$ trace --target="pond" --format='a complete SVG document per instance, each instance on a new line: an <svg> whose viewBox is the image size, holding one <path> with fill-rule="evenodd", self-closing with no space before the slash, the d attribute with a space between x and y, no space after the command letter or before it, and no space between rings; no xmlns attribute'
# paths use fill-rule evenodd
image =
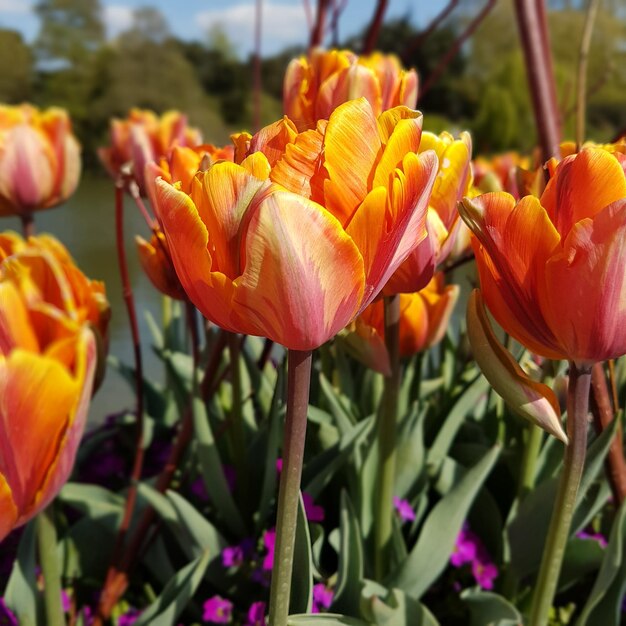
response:
<svg viewBox="0 0 626 626"><path fill-rule="evenodd" d="M85 173L75 194L64 205L48 210L39 212L34 216L37 233L47 232L56 236L68 249L82 271L90 278L104 281L112 310L110 354L114 355L126 363L133 365L132 344L126 310L122 295L115 241L114 194L113 182L105 177ZM150 232L131 199L127 198L125 202L125 237L129 268L137 308L145 367L147 377L157 381L161 380L162 368L150 348L151 336L146 323L146 313L150 312L159 321L161 313L161 296L153 287L140 267L134 240L136 233L148 238ZM133 407L133 394L128 384L109 366L104 383L93 399L88 420L93 424L101 422L107 414ZM2 222L2 228L21 232L21 224L17 218L5 218Z"/></svg>

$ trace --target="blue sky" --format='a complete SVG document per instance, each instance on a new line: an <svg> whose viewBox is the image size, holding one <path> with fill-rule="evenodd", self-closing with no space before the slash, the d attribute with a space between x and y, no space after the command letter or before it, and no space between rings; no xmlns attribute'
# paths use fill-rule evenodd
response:
<svg viewBox="0 0 626 626"><path fill-rule="evenodd" d="M142 6L151 6L162 12L176 36L187 39L206 40L208 29L219 24L242 55L246 56L252 47L255 9L254 0L109 0L101 0L108 36L112 37L127 28L131 21L133 9ZM291 44L306 42L307 25L303 0L263 0L263 31L262 54L272 54ZM33 10L34 0L0 0L0 27L18 30L31 42L38 30L38 20ZM413 0L390 0L386 17L409 15L414 24L425 25L442 7L446 0L431 0L424 2ZM340 21L340 33L342 37L357 32L370 19L376 4L375 0L348 0ZM312 10L316 5L316 0L309 0Z"/></svg>

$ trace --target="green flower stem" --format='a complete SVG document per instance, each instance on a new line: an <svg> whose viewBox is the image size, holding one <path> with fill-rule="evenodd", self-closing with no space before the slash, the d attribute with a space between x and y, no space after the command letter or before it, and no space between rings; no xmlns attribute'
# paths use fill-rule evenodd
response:
<svg viewBox="0 0 626 626"><path fill-rule="evenodd" d="M230 418L229 433L232 456L236 470L238 488L243 502L247 501L245 490L247 471L245 436L243 424L242 397L242 386L240 364L240 347L241 337L235 333L228 333L228 342L230 362L230 371L232 390L232 406Z"/></svg>
<svg viewBox="0 0 626 626"><path fill-rule="evenodd" d="M585 461L588 425L587 420L591 374L591 368L587 366L578 366L570 361L570 368L567 404L567 431L569 443L565 450L564 461L556 499L532 604L529 626L545 626L548 622L549 613L555 595L565 549L568 538L579 486Z"/></svg>
<svg viewBox="0 0 626 626"><path fill-rule="evenodd" d="M46 509L40 512L37 518L37 537L40 563L44 581L44 591L46 622L47 626L65 626L66 623L62 606L60 574L57 551L57 538L53 515L52 505L49 505Z"/></svg>
<svg viewBox="0 0 626 626"><path fill-rule="evenodd" d="M288 374L287 407L283 447L283 462L279 489L275 552L270 591L269 626L286 626L288 617L299 495L305 443L312 357L312 352L289 350L288 357Z"/></svg>
<svg viewBox="0 0 626 626"><path fill-rule="evenodd" d="M539 427L529 422L527 425L527 438L525 442L522 460L520 480L518 487L518 492L517 496L520 501L525 498L526 495L533 490L535 483L536 466L543 439L543 435L544 431Z"/></svg>
<svg viewBox="0 0 626 626"><path fill-rule="evenodd" d="M399 295L384 298L385 342L389 357L391 372L390 376L385 378L383 394L378 415L377 431L379 470L376 498L374 527L375 533L375 571L377 580L382 580L386 574L390 563L390 551L394 516L393 502L396 467L396 433L398 414L398 399L401 377L399 351L399 326L400 316Z"/></svg>

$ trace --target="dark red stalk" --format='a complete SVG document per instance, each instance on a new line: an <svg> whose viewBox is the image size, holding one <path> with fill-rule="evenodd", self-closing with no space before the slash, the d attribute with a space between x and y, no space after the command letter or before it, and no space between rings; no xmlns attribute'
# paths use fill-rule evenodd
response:
<svg viewBox="0 0 626 626"><path fill-rule="evenodd" d="M424 41L431 35L456 7L459 4L459 0L451 0L444 8L419 35L417 35L404 51L401 56L402 60L405 65L409 64L412 54L423 45Z"/></svg>
<svg viewBox="0 0 626 626"><path fill-rule="evenodd" d="M140 479L143 466L144 454L143 440L144 424L143 416L144 412L143 369L138 323L128 269L124 240L123 215L124 193L124 180L120 178L116 181L115 190L115 205L116 239L119 268L123 291L123 296L126 306L130 325L133 347L135 366L136 388L136 418L135 441L135 456L123 516L115 543L111 564L108 570L101 596L97 615L94 622L95 626L101 625L103 619L108 619L115 602L112 602L111 587L120 572L124 546L127 534L135 506L137 494L137 484Z"/></svg>
<svg viewBox="0 0 626 626"><path fill-rule="evenodd" d="M261 117L262 109L261 105L262 83L261 60L261 46L262 24L262 0L256 0L255 29L255 49L253 63L254 82L253 93L254 110L253 127L255 132L259 131L261 127Z"/></svg>
<svg viewBox="0 0 626 626"><path fill-rule="evenodd" d="M455 41L440 61L423 85L419 90L418 101L425 95L440 78L446 69L460 50L463 45L475 31L481 23L491 11L498 0L488 0L487 3L475 18L469 23L467 27Z"/></svg>
<svg viewBox="0 0 626 626"><path fill-rule="evenodd" d="M561 129L560 118L558 109L547 26L547 21L545 7L542 0L515 0L515 9L519 32L526 65L539 143L542 150L542 160L546 161L559 155L559 145L561 137Z"/></svg>
<svg viewBox="0 0 626 626"><path fill-rule="evenodd" d="M331 0L318 0L316 20L311 35L310 48L314 48L319 46L322 44L325 32L326 24L326 18L330 1Z"/></svg>
<svg viewBox="0 0 626 626"><path fill-rule="evenodd" d="M309 0L303 0L303 7L305 12L305 16L309 33L311 33L313 26L313 16L311 6Z"/></svg>
<svg viewBox="0 0 626 626"><path fill-rule="evenodd" d="M383 19L388 6L388 0L378 0L374 15L368 29L363 48L363 54L370 54L375 49Z"/></svg>
<svg viewBox="0 0 626 626"><path fill-rule="evenodd" d="M31 236L35 235L35 229L34 218L32 213L28 212L29 213L20 213L20 219L22 224L22 228L23 236L26 239Z"/></svg>

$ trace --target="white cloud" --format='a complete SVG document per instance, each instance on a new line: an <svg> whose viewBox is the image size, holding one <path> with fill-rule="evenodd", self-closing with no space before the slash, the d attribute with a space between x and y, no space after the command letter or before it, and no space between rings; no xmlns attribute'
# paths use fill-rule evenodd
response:
<svg viewBox="0 0 626 626"><path fill-rule="evenodd" d="M133 22L133 10L131 7L120 5L105 5L102 10L102 15L108 37L112 38L124 31L130 28Z"/></svg>
<svg viewBox="0 0 626 626"><path fill-rule="evenodd" d="M31 12L33 8L32 2L28 0L0 0L0 13L21 14L27 14Z"/></svg>
<svg viewBox="0 0 626 626"><path fill-rule="evenodd" d="M270 2L262 4L262 31L261 52L271 54L279 51L286 46L306 42L308 37L308 32L304 10L302 5L279 4ZM243 5L236 5L223 10L209 10L198 13L195 17L195 21L205 32L217 25L222 28L241 56L246 56L253 51L256 16L254 3Z"/></svg>

